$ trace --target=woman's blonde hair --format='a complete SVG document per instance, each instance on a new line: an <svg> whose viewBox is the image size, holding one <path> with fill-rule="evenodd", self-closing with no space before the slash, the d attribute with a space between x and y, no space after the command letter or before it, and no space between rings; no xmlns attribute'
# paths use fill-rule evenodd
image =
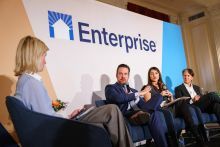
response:
<svg viewBox="0 0 220 147"><path fill-rule="evenodd" d="M39 39L31 36L27 36L23 38L19 42L16 53L15 66L14 73L15 71L15 76L19 76L24 73L35 73L39 72L41 63L42 55L48 51L49 50L45 43Z"/></svg>

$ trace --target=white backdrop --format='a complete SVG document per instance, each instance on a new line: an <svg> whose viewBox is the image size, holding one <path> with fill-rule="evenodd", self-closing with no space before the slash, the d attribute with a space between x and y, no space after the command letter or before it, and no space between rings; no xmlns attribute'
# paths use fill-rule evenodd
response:
<svg viewBox="0 0 220 147"><path fill-rule="evenodd" d="M96 99L100 98L104 99L104 88L106 84L116 82L115 74L117 66L122 63L128 64L131 68L130 80L129 81L130 85L138 89L147 82L147 71L152 66L156 66L161 69L162 55L162 46L163 22L155 19L133 13L128 11L95 1L87 0L23 0L24 5L31 25L35 35L46 43L50 49L47 56L47 68L58 98L70 103L70 108L79 106L86 103L90 103ZM114 47L110 45L95 43L80 42L78 22L88 23L89 27L83 27L84 30L89 31L92 29L102 31L104 27L107 33L113 33L117 36L120 35L129 36L133 39L134 38L155 42L155 52L142 50L138 46L137 49L130 49L127 54L125 44L122 44L122 47L118 46ZM54 37L50 37L50 29L48 15L48 11L51 11L58 15L54 16L55 17L59 17L59 13L70 16L73 25L68 27L73 29L73 40L66 36L64 30L62 38L62 30L58 31L64 27L61 22L57 28L54 27ZM91 39L91 35L83 33L84 38ZM57 18L55 20L61 21ZM141 37L138 36L139 33Z"/></svg>

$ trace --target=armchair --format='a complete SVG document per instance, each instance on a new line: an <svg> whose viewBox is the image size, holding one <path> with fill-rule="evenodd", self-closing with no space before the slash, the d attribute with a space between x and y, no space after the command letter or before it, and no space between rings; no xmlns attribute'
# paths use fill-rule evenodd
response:
<svg viewBox="0 0 220 147"><path fill-rule="evenodd" d="M219 125L218 120L215 114L203 113L201 111L198 107L194 106L194 108L196 112L200 125L200 126L203 130L203 135L206 140L206 141L210 141L210 138L220 135L219 133L216 134L212 136L210 136L210 131L219 131L220 129L220 123Z"/></svg>
<svg viewBox="0 0 220 147"><path fill-rule="evenodd" d="M138 126L140 125L134 125L128 122L130 121L126 120L128 119L124 117L127 127L130 133L131 137L133 141L136 146L141 145L146 143L146 140L150 140L152 139L149 129L146 125ZM104 105L107 105L106 100L96 100L95 103L97 107Z"/></svg>
<svg viewBox="0 0 220 147"><path fill-rule="evenodd" d="M137 146L142 145L150 142L147 142L152 140L152 137L148 127L148 125L136 125L129 123L128 119L126 118L125 117L125 121L128 129L130 133L132 139L136 147ZM168 135L170 146L177 146L178 144L177 139L172 137L174 137L177 135L175 133L169 134L170 133L169 131ZM97 107L104 105L107 105L106 100L96 100L95 103ZM172 125L170 126L174 126L173 123L173 121L169 121L169 123ZM168 116L171 117L171 113L170 115L169 112L164 116ZM164 119L163 113L161 113L161 117L163 117ZM174 128L170 127L171 130L174 130L172 129ZM169 128L168 129L170 132ZM164 121L165 123L165 120Z"/></svg>
<svg viewBox="0 0 220 147"><path fill-rule="evenodd" d="M166 123L169 131L172 135L173 136L177 136L178 139L175 140L178 140L179 138L179 142L173 142L176 144L174 145L181 144L185 146L194 143L194 140L192 140L193 138L192 139L191 135L189 136L190 133L189 132L187 127L185 123L183 118L175 116L175 115L174 111L175 107L169 107L161 110L163 113L165 117ZM200 123L196 112L194 107L192 106L190 106L190 114L191 114L195 125L199 126ZM188 133L184 134L184 137L180 136L183 134L181 134L182 130L184 130ZM188 139L189 140L191 141L189 143ZM193 141L192 143L191 140ZM186 139L187 141L185 141Z"/></svg>
<svg viewBox="0 0 220 147"><path fill-rule="evenodd" d="M94 125L73 120L66 119L47 115L35 112L30 110L25 107L21 101L11 96L7 96L6 100L6 104L13 123L17 132L20 142L23 147L51 147L70 146L93 147L112 147L111 142L107 132L103 129L99 127Z"/></svg>
<svg viewBox="0 0 220 147"><path fill-rule="evenodd" d="M20 147L18 145L11 136L1 123L0 124L0 147Z"/></svg>

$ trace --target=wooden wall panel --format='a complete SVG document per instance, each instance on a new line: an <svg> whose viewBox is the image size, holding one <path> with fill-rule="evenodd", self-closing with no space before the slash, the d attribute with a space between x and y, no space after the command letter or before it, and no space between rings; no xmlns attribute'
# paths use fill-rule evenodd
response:
<svg viewBox="0 0 220 147"><path fill-rule="evenodd" d="M209 36L207 26L207 24L203 23L202 23L191 28L192 39L193 43L194 51L194 57L196 61L198 68L198 72L196 76L200 77L200 86L204 88L205 90L212 91L216 89L216 85L212 83L215 83L215 77L213 72L214 70L212 59L212 55L210 49Z"/></svg>

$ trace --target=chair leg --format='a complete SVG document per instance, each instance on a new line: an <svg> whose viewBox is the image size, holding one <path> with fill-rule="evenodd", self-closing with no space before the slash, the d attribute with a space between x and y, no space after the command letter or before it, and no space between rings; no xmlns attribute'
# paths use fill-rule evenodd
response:
<svg viewBox="0 0 220 147"><path fill-rule="evenodd" d="M207 136L207 129L205 129L204 125L200 124L198 127L198 129L203 138L205 142L208 142L209 140L209 132Z"/></svg>
<svg viewBox="0 0 220 147"><path fill-rule="evenodd" d="M206 130L206 136L208 141L210 141L209 132L209 130Z"/></svg>
<svg viewBox="0 0 220 147"><path fill-rule="evenodd" d="M183 134L180 135L178 141L179 139L179 143L178 147L185 147L185 143L184 138L182 135Z"/></svg>

